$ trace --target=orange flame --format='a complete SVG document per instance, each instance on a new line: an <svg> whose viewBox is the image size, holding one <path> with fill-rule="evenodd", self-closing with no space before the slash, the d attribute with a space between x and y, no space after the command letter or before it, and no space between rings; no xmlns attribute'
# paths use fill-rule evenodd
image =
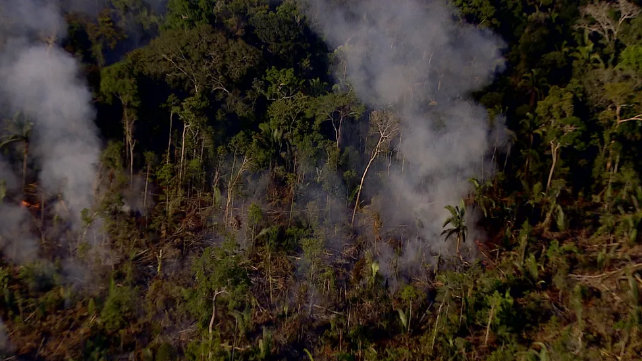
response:
<svg viewBox="0 0 642 361"><path fill-rule="evenodd" d="M40 209L40 204L38 203L32 203L34 204L27 202L29 201L23 200L22 199L21 204L25 208Z"/></svg>

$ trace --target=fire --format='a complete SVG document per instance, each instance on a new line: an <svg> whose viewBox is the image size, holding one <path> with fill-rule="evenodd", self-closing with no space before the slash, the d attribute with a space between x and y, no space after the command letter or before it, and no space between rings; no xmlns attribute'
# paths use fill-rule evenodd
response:
<svg viewBox="0 0 642 361"><path fill-rule="evenodd" d="M21 203L22 206L26 208L35 209L37 210L40 209L40 204L38 203L31 203L25 200L22 200Z"/></svg>

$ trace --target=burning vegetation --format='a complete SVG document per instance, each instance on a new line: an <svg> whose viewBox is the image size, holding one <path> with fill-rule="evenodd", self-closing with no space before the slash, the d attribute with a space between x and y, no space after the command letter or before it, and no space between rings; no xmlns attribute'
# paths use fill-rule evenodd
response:
<svg viewBox="0 0 642 361"><path fill-rule="evenodd" d="M72 1L6 0L0 3L0 205L0 357L9 360L506 360L632 360L640 355L642 263L640 155L642 132L642 24L639 4L623 0L576 3L571 1L437 0L366 0Z"/></svg>

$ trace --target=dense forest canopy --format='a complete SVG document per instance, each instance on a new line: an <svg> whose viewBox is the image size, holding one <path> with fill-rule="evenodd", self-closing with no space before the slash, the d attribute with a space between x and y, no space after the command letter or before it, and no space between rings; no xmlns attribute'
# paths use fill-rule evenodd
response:
<svg viewBox="0 0 642 361"><path fill-rule="evenodd" d="M0 358L8 360L627 360L640 359L642 318L642 182L642 2L631 0L590 1L512 0L105 0L87 1L2 0L0 8Z"/></svg>

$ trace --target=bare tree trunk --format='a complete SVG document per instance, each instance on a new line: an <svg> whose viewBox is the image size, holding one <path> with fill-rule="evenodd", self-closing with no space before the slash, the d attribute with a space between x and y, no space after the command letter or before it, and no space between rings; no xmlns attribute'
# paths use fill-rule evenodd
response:
<svg viewBox="0 0 642 361"><path fill-rule="evenodd" d="M232 167L230 173L230 177L228 181L227 187L227 191L226 204L224 212L224 223L227 228L228 222L228 213L230 210L230 208L232 200L231 200L233 193L232 191L234 175L234 171L236 164L236 154L234 154L233 159Z"/></svg>
<svg viewBox="0 0 642 361"><path fill-rule="evenodd" d="M127 123L128 125L128 113L127 108L125 102L124 104L122 99L121 98L121 103L123 107L123 126L125 151L126 163L129 164L129 157L130 153L129 150L129 146L130 142L129 141L128 128Z"/></svg>
<svg viewBox="0 0 642 361"><path fill-rule="evenodd" d="M130 180L130 185L133 185L133 166L134 158L133 160L134 155L134 151L135 141L132 140L132 138L130 138L131 144L130 142L129 150L130 154L129 155L129 160Z"/></svg>
<svg viewBox="0 0 642 361"><path fill-rule="evenodd" d="M44 246L45 240L45 211L46 207L45 200L45 195L44 191L41 190L41 206L40 213L41 211L40 218L40 222L41 238L41 242Z"/></svg>
<svg viewBox="0 0 642 361"><path fill-rule="evenodd" d="M200 203L200 199L201 190L204 189L204 181L203 172L201 172L198 178L199 186L198 184L197 192L199 200L199 203ZM204 165L203 161L204 151L205 140L203 138L201 142L201 147L199 157L199 161L201 169L203 169ZM199 209L200 208L200 204L199 205Z"/></svg>
<svg viewBox="0 0 642 361"><path fill-rule="evenodd" d="M128 112L126 104L123 101L121 97L121 103L123 107L123 120L122 118L123 126L124 139L125 151L125 160L127 165L129 165L130 164L129 159L130 153L129 149L130 143L129 139L128 124L129 123L128 118ZM131 176L130 178L130 183L131 181Z"/></svg>
<svg viewBox="0 0 642 361"><path fill-rule="evenodd" d="M209 346L210 350L208 354L208 360L212 360L211 343L213 339L213 327L216 315L216 300L217 296L223 293L227 293L226 292L225 288L221 290L216 290L214 293L212 300L212 314L209 323L208 328L210 345Z"/></svg>
<svg viewBox="0 0 642 361"><path fill-rule="evenodd" d="M378 150L379 144L378 144L371 154L370 159L362 175L358 189L355 204L352 215L351 222L351 227L354 223L355 216L359 205L360 200L360 196L365 178L366 177L370 167L376 158L378 154Z"/></svg>
<svg viewBox="0 0 642 361"><path fill-rule="evenodd" d="M558 153L560 146L560 144L553 141L550 142L551 147L552 159L552 163L549 174L547 182L546 188L547 192L549 190L553 175L556 164L558 157Z"/></svg>
<svg viewBox="0 0 642 361"><path fill-rule="evenodd" d="M330 117L331 123L333 127L335 134L336 149L340 149L341 136L342 132L342 124L344 119L344 115L340 113L339 119L337 123L336 124L334 118L331 114Z"/></svg>
<svg viewBox="0 0 642 361"><path fill-rule="evenodd" d="M412 302L410 299L409 304L409 312L407 328L407 333L411 332L410 331L411 326L412 312Z"/></svg>
<svg viewBox="0 0 642 361"><path fill-rule="evenodd" d="M491 307L491 309L489 313L489 318L487 324L484 341L484 346L486 346L488 341L490 329L492 321L492 319L494 315L494 307Z"/></svg>
<svg viewBox="0 0 642 361"><path fill-rule="evenodd" d="M443 300L438 309L438 311L434 326L433 331L433 333L431 345L431 352L434 348L434 347L437 331L439 321L441 314L442 308L444 304L445 300Z"/></svg>
<svg viewBox="0 0 642 361"><path fill-rule="evenodd" d="M403 153L401 153L401 174L404 174L405 166L405 154ZM399 143L401 146L403 139L403 131L400 131L399 134Z"/></svg>
<svg viewBox="0 0 642 361"><path fill-rule="evenodd" d="M236 163L236 156L235 154L233 163L229 181L228 181L226 205L224 213L224 221L226 228L231 219L232 214L233 194L234 189L238 183L241 177L247 169L249 159L247 155L244 155L242 162L235 174L234 170Z"/></svg>
<svg viewBox="0 0 642 361"><path fill-rule="evenodd" d="M181 155L179 166L179 183L182 183L183 171L183 166L185 151L185 139L186 131L189 126L188 124L185 124L183 128L182 134Z"/></svg>
<svg viewBox="0 0 642 361"><path fill-rule="evenodd" d="M134 138L134 129L135 119L129 115L129 111L128 104L120 98L121 103L123 107L123 122L125 141L127 160L129 168L130 180L130 186L133 185L133 174L134 150L136 142Z"/></svg>
<svg viewBox="0 0 642 361"><path fill-rule="evenodd" d="M26 185L26 177L28 160L29 144L29 143L25 137L24 143L23 156L22 178L22 188L23 192Z"/></svg>
<svg viewBox="0 0 642 361"><path fill-rule="evenodd" d="M172 140L172 135L173 119L174 113L172 110L170 113L170 121L168 137L168 142L167 153L166 164L169 164L170 160L170 152Z"/></svg>
<svg viewBox="0 0 642 361"><path fill-rule="evenodd" d="M370 116L371 128L378 137L377 144L372 150L369 161L362 175L358 189L355 204L352 215L351 222L351 226L353 226L355 217L359 204L364 181L372 164L378 155L384 150L384 146L388 145L392 137L394 137L399 131L398 119L388 112L386 111L373 111Z"/></svg>
<svg viewBox="0 0 642 361"><path fill-rule="evenodd" d="M273 287L272 282L273 284L271 269L271 251L268 251L268 275L269 289L270 307L273 303Z"/></svg>
<svg viewBox="0 0 642 361"><path fill-rule="evenodd" d="M161 277L162 267L163 249L160 249L158 254L157 257L157 275Z"/></svg>
<svg viewBox="0 0 642 361"><path fill-rule="evenodd" d="M147 168L147 170L146 175L145 182L144 193L143 208L146 212L146 206L148 190L149 176L150 170L150 166L148 163Z"/></svg>
<svg viewBox="0 0 642 361"><path fill-rule="evenodd" d="M295 200L296 192L296 188L298 184L298 177L297 170L298 172L297 162L297 158L295 154L294 161L294 168L295 180L291 187L291 199L290 206L288 224L289 228L291 224Z"/></svg>

